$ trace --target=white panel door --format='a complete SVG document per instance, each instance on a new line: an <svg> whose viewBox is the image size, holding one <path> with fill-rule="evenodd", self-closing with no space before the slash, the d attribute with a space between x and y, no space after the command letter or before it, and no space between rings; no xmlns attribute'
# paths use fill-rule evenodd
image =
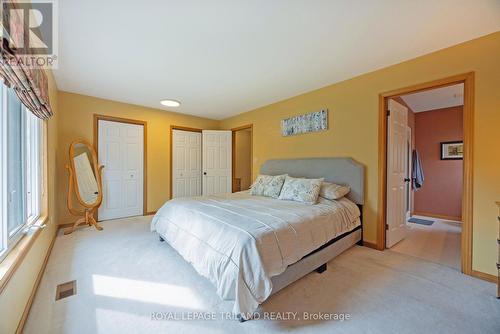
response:
<svg viewBox="0 0 500 334"><path fill-rule="evenodd" d="M412 152L413 154L412 148L413 144L412 143L412 132L411 128L407 125L406 129L407 135L407 147L406 151L407 157L406 162L407 160L406 167L406 180L405 178L406 184L406 222L411 218L412 206L412 187L411 183L412 173Z"/></svg>
<svg viewBox="0 0 500 334"><path fill-rule="evenodd" d="M408 144L407 122L408 112L407 108L394 100L390 99L389 104L388 130L387 167L387 211L386 247L389 248L396 244L406 236L408 229L406 219L406 184L409 180L407 177L407 156Z"/></svg>
<svg viewBox="0 0 500 334"><path fill-rule="evenodd" d="M144 129L142 125L131 124L118 122L99 120L98 128L99 132L98 149L99 163L105 166L103 170L103 201L98 211L98 216L99 220L106 220L140 215L144 214L143 210L144 140Z"/></svg>
<svg viewBox="0 0 500 334"><path fill-rule="evenodd" d="M172 191L172 198L183 197L201 196L201 176L202 172L201 168L202 164L201 148L202 142L202 134L198 132L194 132L177 130L173 130L172 138L173 158L172 164L173 168L172 175L173 182Z"/></svg>
<svg viewBox="0 0 500 334"><path fill-rule="evenodd" d="M203 185L202 189L203 195L209 195L231 193L232 187L232 165L232 131L203 130L202 134L203 150L202 164L203 174Z"/></svg>

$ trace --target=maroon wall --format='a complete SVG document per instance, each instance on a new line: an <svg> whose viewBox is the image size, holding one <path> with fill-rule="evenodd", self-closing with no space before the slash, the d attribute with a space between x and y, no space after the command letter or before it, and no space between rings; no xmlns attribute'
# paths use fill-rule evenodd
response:
<svg viewBox="0 0 500 334"><path fill-rule="evenodd" d="M461 215L463 160L440 160L440 142L463 140L463 106L428 111L415 114L415 146L420 155L425 178L423 187L418 191L414 193L414 214L432 214L451 218L460 219Z"/></svg>

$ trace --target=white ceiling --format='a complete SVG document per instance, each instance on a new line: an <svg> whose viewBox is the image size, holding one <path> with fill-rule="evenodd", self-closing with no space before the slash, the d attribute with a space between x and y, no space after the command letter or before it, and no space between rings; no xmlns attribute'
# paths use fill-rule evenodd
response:
<svg viewBox="0 0 500 334"><path fill-rule="evenodd" d="M500 0L424 0L418 1L364 0L294 0L161 1L99 0L61 0L59 4L59 69L54 71L59 90L77 93L167 110L159 104L161 99L169 98L181 101L183 106L172 111L211 118L220 119L262 106L421 55L500 30Z"/></svg>
<svg viewBox="0 0 500 334"><path fill-rule="evenodd" d="M410 107L413 112L421 112L438 109L463 105L463 96L464 88L463 84L458 84L456 85L448 86L425 91L401 96L405 103Z"/></svg>

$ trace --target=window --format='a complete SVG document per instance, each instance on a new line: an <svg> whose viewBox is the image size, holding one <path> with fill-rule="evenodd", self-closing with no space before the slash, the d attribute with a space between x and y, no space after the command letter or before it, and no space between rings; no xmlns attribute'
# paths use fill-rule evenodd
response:
<svg viewBox="0 0 500 334"><path fill-rule="evenodd" d="M43 145L42 130L43 122L35 116L22 104L14 91L0 82L0 170L0 258L1 260L24 234L27 230L40 216L43 188L42 182L43 168L42 157Z"/></svg>

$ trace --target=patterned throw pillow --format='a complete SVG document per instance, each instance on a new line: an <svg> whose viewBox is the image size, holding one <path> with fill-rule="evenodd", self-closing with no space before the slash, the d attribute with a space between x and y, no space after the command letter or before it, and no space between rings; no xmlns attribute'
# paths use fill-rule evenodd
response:
<svg viewBox="0 0 500 334"><path fill-rule="evenodd" d="M319 196L331 200L336 200L341 198L348 194L350 191L350 187L328 182L323 182L321 187Z"/></svg>
<svg viewBox="0 0 500 334"><path fill-rule="evenodd" d="M267 175L259 175L256 180L251 187L251 195L263 196L275 198L278 198L285 180L286 174L282 175L273 176Z"/></svg>
<svg viewBox="0 0 500 334"><path fill-rule="evenodd" d="M323 183L323 179L315 179L295 178L286 176L285 182L282 189L280 194L279 199L286 200L291 200L305 203L310 204L316 204L320 192L321 184Z"/></svg>

